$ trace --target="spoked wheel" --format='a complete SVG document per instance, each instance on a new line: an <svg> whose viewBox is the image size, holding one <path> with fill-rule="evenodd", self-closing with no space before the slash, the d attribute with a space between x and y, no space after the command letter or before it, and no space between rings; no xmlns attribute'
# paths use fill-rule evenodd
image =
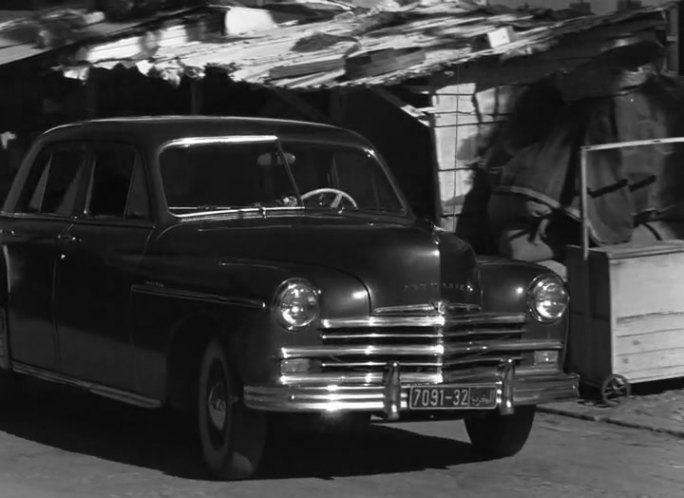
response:
<svg viewBox="0 0 684 498"><path fill-rule="evenodd" d="M497 412L490 412L482 418L465 418L465 424L473 449L481 455L487 458L501 458L514 455L520 451L526 442L531 431L535 413L536 406L522 406L515 408L515 412L510 415L502 415Z"/></svg>
<svg viewBox="0 0 684 498"><path fill-rule="evenodd" d="M231 370L223 347L218 339L213 339L206 347L200 367L197 416L200 441L205 463L213 476L220 479L242 479L250 477L255 473L260 462L265 443L266 427L266 419L264 414L247 409L239 398L239 385L236 377Z"/></svg>
<svg viewBox="0 0 684 498"><path fill-rule="evenodd" d="M631 386L628 380L623 375L614 374L607 377L603 382L601 388L601 397L603 402L607 405L614 406L618 405L628 397L631 395Z"/></svg>

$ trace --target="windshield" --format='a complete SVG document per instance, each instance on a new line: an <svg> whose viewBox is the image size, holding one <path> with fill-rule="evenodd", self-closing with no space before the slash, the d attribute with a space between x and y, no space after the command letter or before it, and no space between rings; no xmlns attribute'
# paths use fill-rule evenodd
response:
<svg viewBox="0 0 684 498"><path fill-rule="evenodd" d="M177 215L216 211L253 208L291 207L398 213L404 212L404 207L379 163L369 151L356 147L300 141L277 141L273 138L252 138L183 140L170 144L163 148L159 160L164 189L169 210Z"/></svg>

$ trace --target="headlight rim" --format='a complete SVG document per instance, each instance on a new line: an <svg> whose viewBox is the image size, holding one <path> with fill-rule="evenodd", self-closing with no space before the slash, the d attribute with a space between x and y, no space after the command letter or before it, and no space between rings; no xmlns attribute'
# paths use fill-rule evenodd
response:
<svg viewBox="0 0 684 498"><path fill-rule="evenodd" d="M278 285L274 294L271 307L272 314L278 323L288 331L296 331L309 326L320 318L320 299L321 291L308 280L300 277L293 277L285 280ZM306 287L316 296L316 310L312 317L305 322L300 324L292 324L285 319L281 311L282 298L289 289L298 285Z"/></svg>
<svg viewBox="0 0 684 498"><path fill-rule="evenodd" d="M561 277L554 273L550 272L545 272L535 277L530 283L527 290L527 304L529 312L536 321L543 324L548 325L557 323L567 316L567 313L569 309L570 299L566 284ZM565 296L565 307L563 311L558 317L552 318L545 317L539 313L535 304L535 292L537 288L541 286L543 282L549 281L552 280L559 284Z"/></svg>

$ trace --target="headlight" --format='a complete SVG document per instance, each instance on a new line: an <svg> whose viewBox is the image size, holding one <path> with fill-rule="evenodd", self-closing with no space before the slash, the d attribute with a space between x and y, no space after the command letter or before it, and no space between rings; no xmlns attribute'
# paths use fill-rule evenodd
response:
<svg viewBox="0 0 684 498"><path fill-rule="evenodd" d="M563 282L560 278L554 275L546 274L535 279L530 286L528 292L528 303L530 310L535 318L540 322L549 323L559 320L567 310L569 298Z"/></svg>
<svg viewBox="0 0 684 498"><path fill-rule="evenodd" d="M276 292L274 300L273 309L276 317L283 325L289 329L304 327L318 318L319 312L319 292L303 279L290 279L282 283Z"/></svg>

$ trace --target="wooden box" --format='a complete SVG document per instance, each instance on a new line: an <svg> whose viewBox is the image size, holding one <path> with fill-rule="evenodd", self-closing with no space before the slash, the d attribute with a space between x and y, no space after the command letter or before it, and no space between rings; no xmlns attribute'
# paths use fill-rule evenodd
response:
<svg viewBox="0 0 684 498"><path fill-rule="evenodd" d="M567 255L568 285L571 298L568 366L570 370L580 374L582 382L591 385L599 384L612 374L624 375L630 383L680 377L684 377L684 240L658 242L646 246L618 245L589 249L588 265L583 263L581 247L569 246Z"/></svg>

